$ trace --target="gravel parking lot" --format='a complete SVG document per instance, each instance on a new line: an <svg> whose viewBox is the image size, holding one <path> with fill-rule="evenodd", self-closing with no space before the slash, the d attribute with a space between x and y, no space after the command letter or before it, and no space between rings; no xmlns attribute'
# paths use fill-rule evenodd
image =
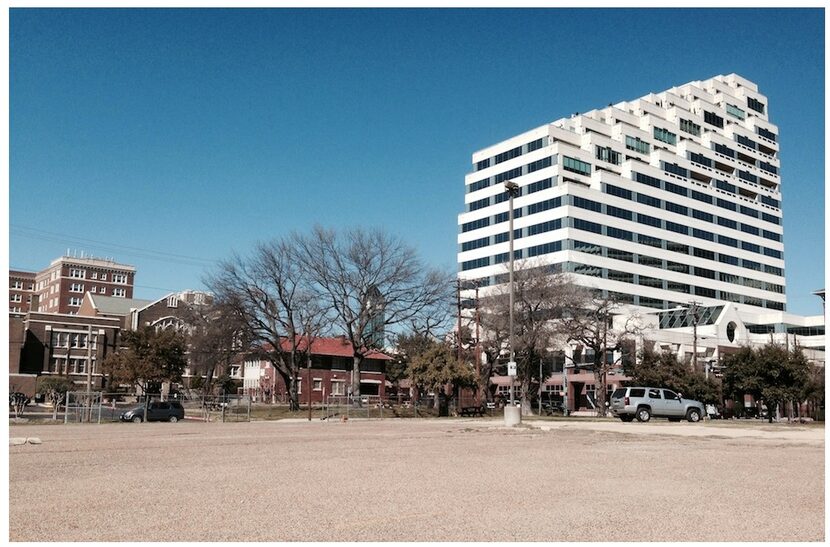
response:
<svg viewBox="0 0 830 547"><path fill-rule="evenodd" d="M17 425L10 427L9 467L9 528L11 541L547 541L822 541L824 537L824 428L785 425L714 423L690 424L565 421L525 423L521 428L505 429L499 420L409 420L327 422L175 423L45 426ZM37 437L43 444L11 444L18 439Z"/></svg>

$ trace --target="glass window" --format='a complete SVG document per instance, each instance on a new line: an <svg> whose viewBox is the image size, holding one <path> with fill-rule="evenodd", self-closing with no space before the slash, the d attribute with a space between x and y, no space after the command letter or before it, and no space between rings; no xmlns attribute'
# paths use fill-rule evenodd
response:
<svg viewBox="0 0 830 547"><path fill-rule="evenodd" d="M602 227L600 224L592 222L577 218L574 218L574 228L576 229L588 231L599 234L603 233L602 232Z"/></svg>
<svg viewBox="0 0 830 547"><path fill-rule="evenodd" d="M654 127L654 133L653 131L654 138L661 141L672 145L676 145L676 134L673 133L665 129L657 127Z"/></svg>
<svg viewBox="0 0 830 547"><path fill-rule="evenodd" d="M577 159L565 156L563 158L563 168L569 171L585 175L591 175L591 164L581 161Z"/></svg>
<svg viewBox="0 0 830 547"><path fill-rule="evenodd" d="M606 205L607 214L618 218L622 218L628 220L632 220L632 215L631 211L615 207L610 205Z"/></svg>
<svg viewBox="0 0 830 547"><path fill-rule="evenodd" d="M662 399L661 390L652 388L648 388L648 397L654 399Z"/></svg>
<svg viewBox="0 0 830 547"><path fill-rule="evenodd" d="M635 151L644 154L648 154L650 149L650 145L648 142L640 140L639 138L635 137L626 136L625 141L627 149Z"/></svg>
<svg viewBox="0 0 830 547"><path fill-rule="evenodd" d="M637 215L637 222L639 223L648 225L660 228L662 227L662 221L658 218L643 214L639 213Z"/></svg>
<svg viewBox="0 0 830 547"><path fill-rule="evenodd" d="M704 121L709 124L720 128L724 128L724 120L722 117L718 116L712 112L704 111Z"/></svg>
<svg viewBox="0 0 830 547"><path fill-rule="evenodd" d="M762 114L763 114L765 109L765 105L761 102L751 97L747 97L747 106L752 109Z"/></svg>
<svg viewBox="0 0 830 547"><path fill-rule="evenodd" d="M696 136L700 136L701 132L701 126L689 120L681 119L680 122L680 129L683 131Z"/></svg>
<svg viewBox="0 0 830 547"><path fill-rule="evenodd" d="M668 400L672 400L677 399L677 394L674 392L670 390L665 390L664 388L663 392L664 394L664 398Z"/></svg>
<svg viewBox="0 0 830 547"><path fill-rule="evenodd" d="M645 194L637 193L637 202L658 208L662 208L662 201L659 199Z"/></svg>
<svg viewBox="0 0 830 547"><path fill-rule="evenodd" d="M726 110L727 114L731 115L741 120L745 119L746 115L745 111L733 105L727 103Z"/></svg>
<svg viewBox="0 0 830 547"><path fill-rule="evenodd" d="M595 146L595 155L596 159L610 163L619 165L621 162L621 154L608 147Z"/></svg>
<svg viewBox="0 0 830 547"><path fill-rule="evenodd" d="M597 212L602 212L602 205L598 202L577 196L573 196L573 206L581 208L591 210Z"/></svg>
<svg viewBox="0 0 830 547"><path fill-rule="evenodd" d="M495 156L495 164L498 164L513 158L520 156L522 153L522 147L520 146L515 148L499 154Z"/></svg>
<svg viewBox="0 0 830 547"><path fill-rule="evenodd" d="M632 193L630 190L624 189L614 185L606 184L605 189L606 193L620 197L630 200L632 199Z"/></svg>
<svg viewBox="0 0 830 547"><path fill-rule="evenodd" d="M714 241L715 235L711 232L695 228L693 228L692 232L694 237L710 241Z"/></svg>

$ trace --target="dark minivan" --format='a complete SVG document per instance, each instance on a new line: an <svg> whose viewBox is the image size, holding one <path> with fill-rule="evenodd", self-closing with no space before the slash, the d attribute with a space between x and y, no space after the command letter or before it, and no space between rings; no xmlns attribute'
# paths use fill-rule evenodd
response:
<svg viewBox="0 0 830 547"><path fill-rule="evenodd" d="M184 410L180 402L174 401L151 401L147 409L147 421L164 421L175 422L184 419ZM142 405L126 411L120 417L121 421L131 421L137 423L142 422L144 418L144 406Z"/></svg>

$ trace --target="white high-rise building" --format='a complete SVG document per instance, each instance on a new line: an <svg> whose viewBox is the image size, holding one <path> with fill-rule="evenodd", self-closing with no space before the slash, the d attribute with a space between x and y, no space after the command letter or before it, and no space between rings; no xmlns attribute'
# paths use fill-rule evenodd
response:
<svg viewBox="0 0 830 547"><path fill-rule="evenodd" d="M636 310L643 331L637 343L652 342L661 350L672 352L701 370L718 372L724 357L745 345L777 344L801 347L810 361L824 365L824 316L797 316L786 312L778 129L768 119L768 101L755 84L734 74L693 82L631 101L557 120L472 154L472 172L465 177L465 211L458 216L458 277L484 287L506 282L509 253L508 196L504 183L509 180L519 186L514 192L514 245L516 260L532 259L529 266L569 273L575 282L614 297L623 305L618 309L620 322ZM594 380L592 372L569 373L554 359L554 374L544 381L544 389L555 396L564 395L568 409L593 408ZM624 379L619 370L607 379L609 392ZM509 378L493 377L500 393L507 393ZM576 364L579 347L560 347Z"/></svg>
<svg viewBox="0 0 830 547"><path fill-rule="evenodd" d="M732 304L738 312L760 313L786 310L778 130L768 119L768 102L754 83L733 74L690 83L631 101L557 120L474 153L471 173L465 176L465 211L458 216L459 277L490 285L505 272L508 259L508 198L503 182L510 180L520 185L514 201L515 258L531 258L571 274L577 283L611 293L623 303L657 310L687 305L692 299L704 307Z"/></svg>

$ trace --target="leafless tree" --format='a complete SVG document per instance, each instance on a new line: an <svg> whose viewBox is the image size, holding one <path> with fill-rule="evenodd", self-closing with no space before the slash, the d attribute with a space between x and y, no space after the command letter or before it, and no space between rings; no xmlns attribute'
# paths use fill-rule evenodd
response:
<svg viewBox="0 0 830 547"><path fill-rule="evenodd" d="M635 314L628 315L622 323L614 324L614 315L620 315L618 302L614 298L594 296L587 303L581 304L577 301L565 311L565 316L558 324L559 330L566 339L577 343L594 354L590 367L594 375L598 411L601 416L606 416L606 383L607 373L618 366L624 351L631 347L630 341L641 332L639 317Z"/></svg>
<svg viewBox="0 0 830 547"><path fill-rule="evenodd" d="M530 403L530 388L535 379L540 386L550 373L552 363L551 350L558 345L556 322L562 318L565 311L574 307L585 299L585 294L566 274L555 272L552 268L537 261L525 260L514 266L514 353L517 366L517 378L521 387L522 414L532 414ZM509 351L509 316L510 286L506 283L498 286L484 299L482 321L486 328L488 363L491 368L500 353ZM542 377L538 374L542 363Z"/></svg>
<svg viewBox="0 0 830 547"><path fill-rule="evenodd" d="M239 316L231 305L224 301L214 298L210 303L182 303L183 309L182 316L187 334L188 350L188 362L191 374L200 378L204 375L204 380L201 384L202 394L207 395L212 393L215 375L227 371L234 356L247 346L244 326Z"/></svg>
<svg viewBox="0 0 830 547"><path fill-rule="evenodd" d="M308 235L293 235L298 245L298 258L305 275L309 276L316 292L328 305L335 328L343 333L352 347L353 359L351 390L353 397L360 395L360 365L369 351L383 345L381 339L388 328L399 325L424 323L433 311L446 303L451 291L451 274L427 268L418 257L414 249L396 238L379 229L368 230L359 228L338 233L318 226Z"/></svg>
<svg viewBox="0 0 830 547"><path fill-rule="evenodd" d="M249 257L234 255L231 259L221 262L217 270L206 279L206 284L214 293L217 299L231 309L250 339L253 349L270 362L288 387L291 410L299 409L298 389L299 369L308 362L305 353L309 346L303 335L324 319L325 310L309 287L299 261L297 243L289 238L282 238L257 245Z"/></svg>

